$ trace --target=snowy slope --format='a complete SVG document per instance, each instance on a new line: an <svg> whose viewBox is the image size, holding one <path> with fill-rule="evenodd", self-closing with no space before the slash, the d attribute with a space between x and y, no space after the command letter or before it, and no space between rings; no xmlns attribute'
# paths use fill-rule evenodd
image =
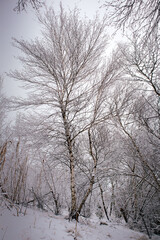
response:
<svg viewBox="0 0 160 240"><path fill-rule="evenodd" d="M62 216L51 216L51 214L30 209L27 209L26 215L16 216L16 211L14 214L6 208L0 210L0 240L42 240L40 239L49 240L74 240L75 234L76 222L70 222ZM88 220L81 218L77 226L77 240L130 240L144 240L148 239L145 235L134 231L130 230L124 226L113 223L109 223L108 225L100 225L98 219L94 219Z"/></svg>

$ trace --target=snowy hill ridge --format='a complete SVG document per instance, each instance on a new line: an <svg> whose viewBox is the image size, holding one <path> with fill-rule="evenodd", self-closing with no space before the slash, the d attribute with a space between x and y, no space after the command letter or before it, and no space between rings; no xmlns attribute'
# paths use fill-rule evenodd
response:
<svg viewBox="0 0 160 240"><path fill-rule="evenodd" d="M50 213L46 212L41 212L37 210L27 209L25 216L21 215L17 216L16 212L3 208L0 212L0 240L55 240L109 240L146 240L149 238L143 234L129 229L123 225L111 222L106 225L102 224L100 226L100 220L94 216L90 219L80 218L78 224L74 221L70 222L66 220L64 216L55 216ZM153 238L154 240L158 240L158 238Z"/></svg>

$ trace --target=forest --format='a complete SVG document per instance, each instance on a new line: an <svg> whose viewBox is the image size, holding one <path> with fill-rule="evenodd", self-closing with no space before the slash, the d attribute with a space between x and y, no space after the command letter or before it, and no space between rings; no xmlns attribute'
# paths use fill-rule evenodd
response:
<svg viewBox="0 0 160 240"><path fill-rule="evenodd" d="M155 1L126 1L105 1L103 7L107 9L104 18L97 16L92 20L88 19L82 19L78 8L68 11L60 3L59 12L51 8L47 8L44 15L38 13L37 17L42 30L41 37L32 40L14 39L14 46L20 50L22 54L19 58L22 68L10 71L7 76L21 83L26 92L26 96L7 98L3 92L3 76L0 81L0 204L5 202L8 208L15 208L19 212L22 207L30 208L34 206L44 211L50 211L57 215L61 215L63 209L67 210L69 220L78 220L80 216L88 218L94 213L100 218L105 218L108 222L113 218L123 220L129 228L145 232L151 239L153 234L160 235L160 82L159 78L160 50L159 17L160 4ZM116 44L110 54L110 38L107 25L112 23L118 29L123 28L125 32L125 40ZM11 125L7 120L7 114L11 111L17 112L16 119Z"/></svg>

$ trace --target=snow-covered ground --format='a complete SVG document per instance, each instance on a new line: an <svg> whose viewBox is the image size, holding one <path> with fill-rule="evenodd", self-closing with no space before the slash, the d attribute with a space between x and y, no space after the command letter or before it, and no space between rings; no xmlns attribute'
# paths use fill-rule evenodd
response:
<svg viewBox="0 0 160 240"><path fill-rule="evenodd" d="M76 229L76 222L70 222L63 217L65 216L55 216L50 213L46 212L41 212L37 210L27 209L25 216L21 214L17 217L16 211L11 211L5 208L0 208L0 240L42 240L40 239L49 240L73 240L76 233L77 240L139 240L148 240L147 236L143 234L129 229L123 225L118 224L111 222L106 225L100 225L99 219L94 216L90 219L80 218L80 221L77 225L77 232Z"/></svg>

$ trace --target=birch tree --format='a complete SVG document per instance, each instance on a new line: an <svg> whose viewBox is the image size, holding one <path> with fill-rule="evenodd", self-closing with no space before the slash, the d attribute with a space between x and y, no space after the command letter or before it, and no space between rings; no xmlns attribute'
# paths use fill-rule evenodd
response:
<svg viewBox="0 0 160 240"><path fill-rule="evenodd" d="M42 25L42 38L32 41L18 40L14 39L14 44L24 53L20 59L24 66L22 71L15 71L10 74L11 77L22 82L24 87L31 90L27 99L14 99L12 102L13 106L26 109L31 108L35 112L28 116L33 120L28 122L30 130L30 125L36 126L35 132L39 133L39 137L42 141L47 139L50 148L53 141L57 153L60 157L62 162L66 164L70 170L71 204L70 216L77 216L77 211L80 212L91 190L94 180L95 171L91 178L89 187L78 208L77 204L76 183L75 175L77 160L75 150L76 145L80 135L85 132L87 134L90 148L90 156L92 159L94 172L96 168L96 162L92 153L92 143L91 130L93 126L105 120L109 114L107 111L107 99L110 99L110 92L106 92L109 87L111 82L118 76L115 70L116 62L112 63L108 66L104 59L108 37L106 33L106 18L99 20L97 16L93 21L86 19L82 21L80 17L78 8L66 13L61 5L60 11L57 15L53 9L48 9L44 16L38 16L39 21Z"/></svg>

